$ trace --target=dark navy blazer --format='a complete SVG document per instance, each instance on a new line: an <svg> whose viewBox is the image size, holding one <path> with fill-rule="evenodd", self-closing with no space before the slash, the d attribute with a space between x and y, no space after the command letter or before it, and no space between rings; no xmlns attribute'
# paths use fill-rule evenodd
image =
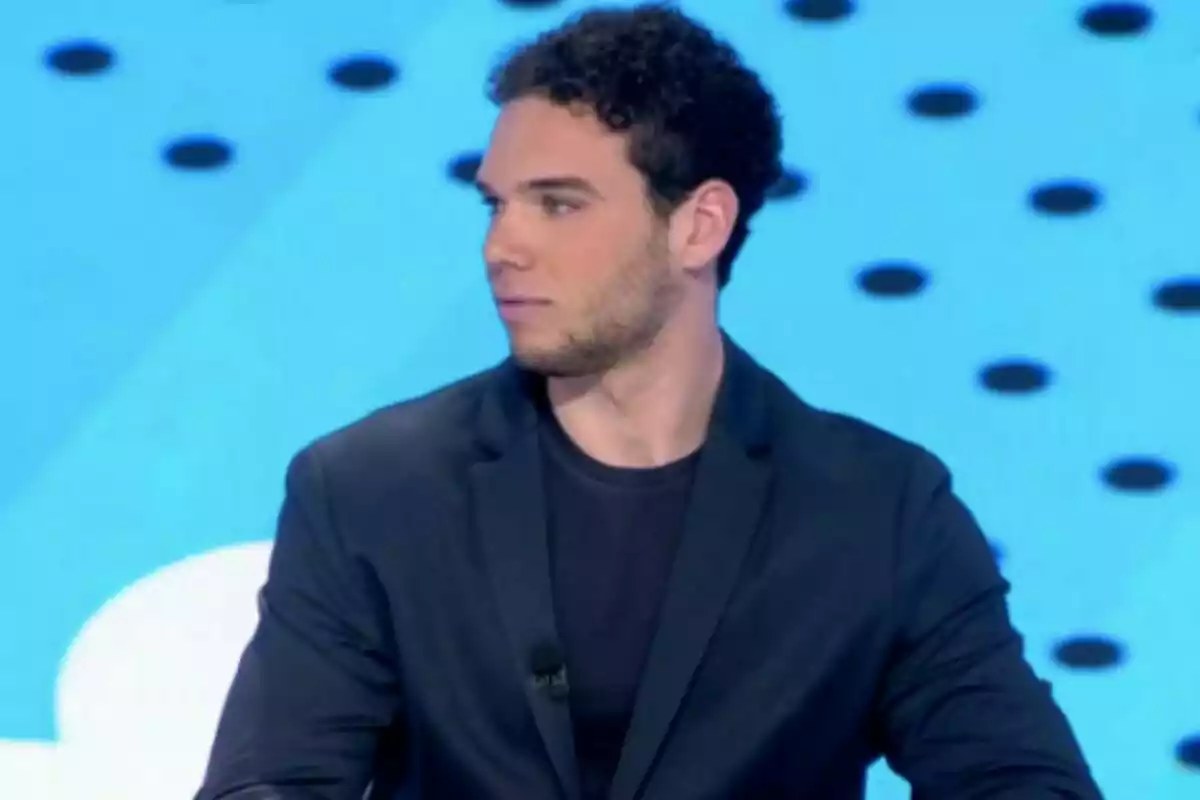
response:
<svg viewBox="0 0 1200 800"><path fill-rule="evenodd" d="M922 448L853 418L812 408L726 336L726 368L661 613L612 789L612 800L729 800L733 798L861 799L868 766L882 755L922 800L1100 798L1067 720L1025 659L1006 607L1007 585L974 518L954 492L944 464ZM535 404L536 379L507 362L427 395L380 410L301 449L291 462L258 623L228 694L199 800L222 798L450 798L532 800L579 797L569 704L534 674L533 655L556 642Z"/></svg>

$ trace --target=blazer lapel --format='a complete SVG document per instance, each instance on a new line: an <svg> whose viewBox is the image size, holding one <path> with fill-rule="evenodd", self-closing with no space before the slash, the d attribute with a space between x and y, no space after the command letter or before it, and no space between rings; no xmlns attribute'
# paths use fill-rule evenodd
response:
<svg viewBox="0 0 1200 800"><path fill-rule="evenodd" d="M633 716L610 792L610 800L633 800L644 782L728 601L762 513L769 480L769 461L764 457L767 444L762 375L746 354L726 339L727 367L707 442L700 457L684 529L672 569L658 627L637 694Z"/></svg>
<svg viewBox="0 0 1200 800"><path fill-rule="evenodd" d="M494 596L513 647L513 664L524 689L538 729L567 799L578 800L580 793L569 706L534 685L530 656L539 643L558 641L554 618L545 508L539 451L533 409L522 402L512 372L504 376L500 391L486 401L479 424L484 444L501 451L498 456L473 465L471 479L475 514L485 557L493 582Z"/></svg>

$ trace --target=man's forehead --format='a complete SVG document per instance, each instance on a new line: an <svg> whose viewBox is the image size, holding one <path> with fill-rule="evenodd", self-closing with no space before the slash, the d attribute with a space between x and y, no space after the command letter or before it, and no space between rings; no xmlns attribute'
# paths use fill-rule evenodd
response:
<svg viewBox="0 0 1200 800"><path fill-rule="evenodd" d="M579 111L536 98L529 98L510 103L502 109L494 125L490 143L492 149L517 153L543 152L551 154L607 156L623 153L625 139L623 135L609 130L589 111Z"/></svg>
<svg viewBox="0 0 1200 800"><path fill-rule="evenodd" d="M596 120L580 116L577 112L542 101L521 100L510 104L501 110L479 170L479 178L488 185L513 184L546 178L573 176L597 184L612 180L614 171L625 165L625 146L623 137L608 131Z"/></svg>

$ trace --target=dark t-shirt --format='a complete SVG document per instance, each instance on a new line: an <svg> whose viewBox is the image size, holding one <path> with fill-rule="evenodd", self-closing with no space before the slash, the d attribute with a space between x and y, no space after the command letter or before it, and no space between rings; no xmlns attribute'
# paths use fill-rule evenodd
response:
<svg viewBox="0 0 1200 800"><path fill-rule="evenodd" d="M698 453L659 468L617 468L598 462L579 449L548 412L543 441L550 552L556 619L570 686L569 700L584 800L598 800L607 796L631 717L637 687L654 632L678 538Z"/></svg>

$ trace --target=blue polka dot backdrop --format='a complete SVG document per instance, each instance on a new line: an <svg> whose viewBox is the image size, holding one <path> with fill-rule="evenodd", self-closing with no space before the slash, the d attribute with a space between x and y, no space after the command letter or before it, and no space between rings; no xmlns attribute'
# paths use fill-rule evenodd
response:
<svg viewBox="0 0 1200 800"><path fill-rule="evenodd" d="M0 83L7 112L0 130L0 414L5 420L0 475L0 771L37 797L52 797L51 777L86 773L98 798L108 765L159 772L123 798L185 796L198 774L221 694L245 632L282 492L285 461L301 444L374 408L417 394L503 358L505 342L488 299L480 253L487 215L470 187L495 112L482 93L487 70L506 49L585 6L536 0L358 1L353 10L312 0L207 0L187 3L50 1L13 5L0 23ZM1200 249L1195 226L1200 202L1200 4L1187 0L1142 3L793 0L751 3L699 0L680 4L734 43L774 90L784 115L786 173L771 191L722 304L728 330L812 403L855 415L921 443L944 458L993 543L1030 660L1066 710L1108 797L1166 800L1200 797ZM871 772L871 798L909 796L882 762Z"/></svg>

